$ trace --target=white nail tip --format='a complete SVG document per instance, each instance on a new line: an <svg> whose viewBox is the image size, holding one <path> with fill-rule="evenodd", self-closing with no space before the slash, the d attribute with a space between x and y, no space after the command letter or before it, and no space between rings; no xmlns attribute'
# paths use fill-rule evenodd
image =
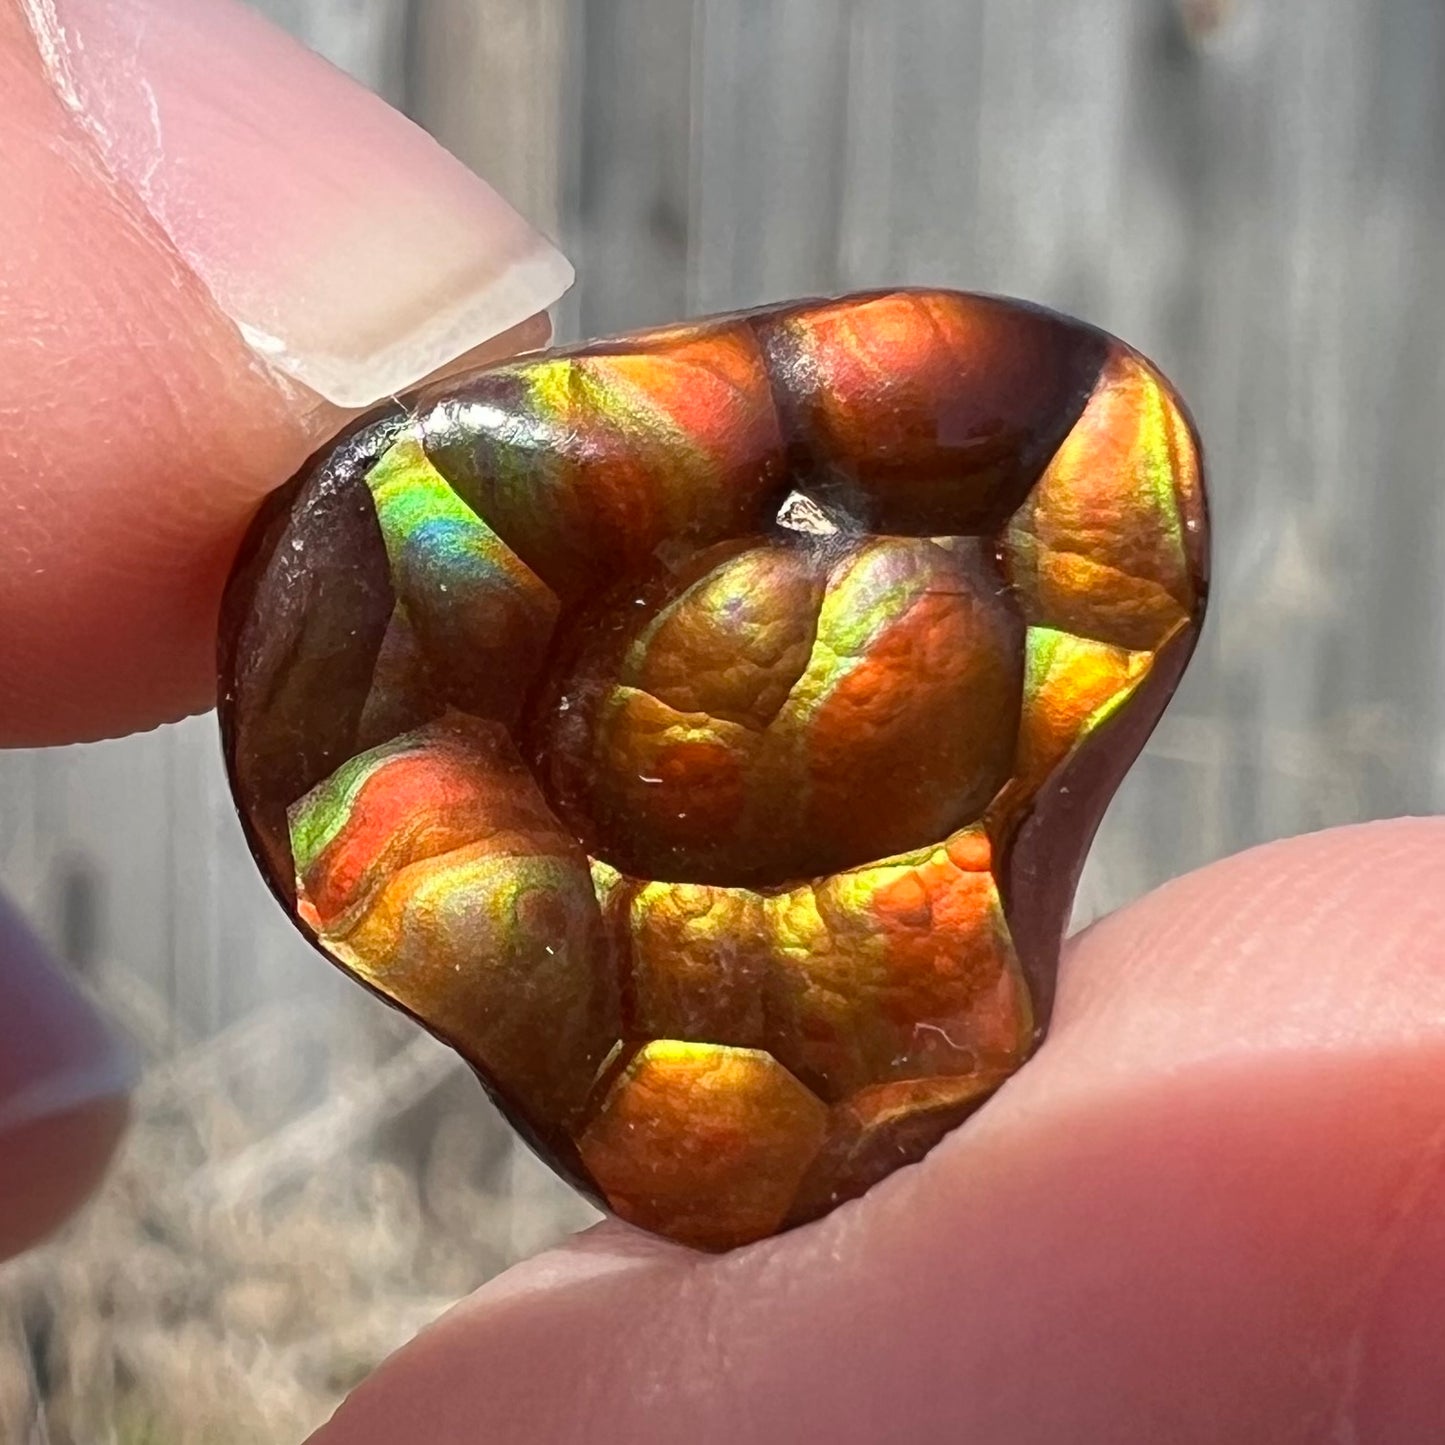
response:
<svg viewBox="0 0 1445 1445"><path fill-rule="evenodd" d="M343 409L364 407L410 386L470 350L507 331L552 305L572 284L575 272L565 256L541 241L536 251L515 261L483 286L421 316L389 341L363 354L328 351L314 344L296 348L285 339L237 318L242 337L271 366ZM344 329L361 332L361 325Z"/></svg>

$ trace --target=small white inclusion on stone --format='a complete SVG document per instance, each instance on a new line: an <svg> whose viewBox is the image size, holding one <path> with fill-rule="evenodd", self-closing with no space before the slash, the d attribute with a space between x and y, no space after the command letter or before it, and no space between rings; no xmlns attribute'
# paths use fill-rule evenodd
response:
<svg viewBox="0 0 1445 1445"><path fill-rule="evenodd" d="M832 536L838 533L838 528L815 501L798 491L793 489L783 501L776 516L778 525L800 533L816 536Z"/></svg>

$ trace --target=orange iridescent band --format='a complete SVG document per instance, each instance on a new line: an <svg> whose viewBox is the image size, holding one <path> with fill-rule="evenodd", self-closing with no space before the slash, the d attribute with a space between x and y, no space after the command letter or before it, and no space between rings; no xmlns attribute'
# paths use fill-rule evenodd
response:
<svg viewBox="0 0 1445 1445"><path fill-rule="evenodd" d="M460 1050L520 1129L569 1179L627 1220L702 1248L727 1248L815 1218L931 1149L1025 1062L1047 1026L1061 937L1088 838L1186 663L1204 613L1207 531L1197 439L1174 393L1148 361L1099 331L1031 306L957 293L902 291L770 308L526 358L437 385L375 413L317 456L256 520L228 589L222 636L223 727L233 786L256 858L295 920L332 960Z"/></svg>

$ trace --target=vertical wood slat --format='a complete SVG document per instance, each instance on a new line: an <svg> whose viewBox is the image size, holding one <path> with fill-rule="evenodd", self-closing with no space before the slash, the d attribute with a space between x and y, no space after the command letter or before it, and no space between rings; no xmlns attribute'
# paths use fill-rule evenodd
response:
<svg viewBox="0 0 1445 1445"><path fill-rule="evenodd" d="M579 11L576 134L575 167L567 238L578 266L577 327L581 336L603 335L622 329L671 321L686 313L694 13L687 0L594 0Z"/></svg>
<svg viewBox="0 0 1445 1445"><path fill-rule="evenodd" d="M559 336L591 335L676 318L685 307L689 171L690 57L693 40L691 8L674 0L513 0L437 0L414 13L410 93L412 113L458 156L487 177L535 223L560 238L577 266L579 282L555 316Z"/></svg>
<svg viewBox="0 0 1445 1445"><path fill-rule="evenodd" d="M572 0L490 0L483 6L472 0L432 0L412 7L406 88L408 112L461 160L483 176L540 229L556 237L560 227L567 117L565 96L573 7Z"/></svg>
<svg viewBox="0 0 1445 1445"><path fill-rule="evenodd" d="M700 32L694 119L694 185L690 292L693 311L723 310L796 295L837 290L840 272L838 228L843 208L843 174L848 132L848 54L853 0L697 0Z"/></svg>
<svg viewBox="0 0 1445 1445"><path fill-rule="evenodd" d="M412 0L248 0L254 6L322 55L395 105L404 106L407 99L407 50L408 26L414 7Z"/></svg>
<svg viewBox="0 0 1445 1445"><path fill-rule="evenodd" d="M840 284L851 289L895 282L961 284L960 270L985 226L977 204L982 159L978 137L984 103L984 16L979 6L929 0L901 7L865 0L857 5L848 40L847 125L840 212Z"/></svg>

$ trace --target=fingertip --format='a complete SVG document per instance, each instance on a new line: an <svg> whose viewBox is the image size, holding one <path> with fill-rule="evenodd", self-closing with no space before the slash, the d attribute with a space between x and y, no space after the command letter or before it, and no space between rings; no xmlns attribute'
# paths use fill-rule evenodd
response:
<svg viewBox="0 0 1445 1445"><path fill-rule="evenodd" d="M135 1076L135 1058L87 1000L55 966L18 913L0 897L0 1129L0 1259L30 1246L61 1223L85 1200L100 1181L124 1130L128 1109L126 1098Z"/></svg>
<svg viewBox="0 0 1445 1445"><path fill-rule="evenodd" d="M74 1214L99 1186L126 1128L130 1108L125 1098L108 1095L0 1132L0 1261L38 1244Z"/></svg>
<svg viewBox="0 0 1445 1445"><path fill-rule="evenodd" d="M609 1229L502 1277L386 1363L317 1438L324 1445L372 1445L417 1427L431 1441L729 1441L999 1439L1014 1445L1070 1445L1077 1440L1204 1445L1223 1439L1306 1445L1329 1439L1418 1441L1445 1415L1445 1386L1418 1334L1432 1320L1445 1263L1445 968L1445 921L1434 882L1445 864L1445 821L1403 820L1273 844L1179 880L1091 929L1069 952L1052 1034L1038 1057L932 1155L813 1225L718 1258Z"/></svg>
<svg viewBox="0 0 1445 1445"><path fill-rule="evenodd" d="M1216 1055L1278 1052L1294 1046L1396 1044L1414 1033L1432 1034L1445 1024L1445 972L1435 961L1445 946L1445 911L1439 907L1437 878L1445 862L1445 818L1409 817L1360 824L1267 843L1173 880L1096 924L1069 944L1059 986L1066 1027L1055 1029L1046 1048L1091 1057L1091 1076L1173 1069ZM1021 1089L1042 1070L1020 1075Z"/></svg>

